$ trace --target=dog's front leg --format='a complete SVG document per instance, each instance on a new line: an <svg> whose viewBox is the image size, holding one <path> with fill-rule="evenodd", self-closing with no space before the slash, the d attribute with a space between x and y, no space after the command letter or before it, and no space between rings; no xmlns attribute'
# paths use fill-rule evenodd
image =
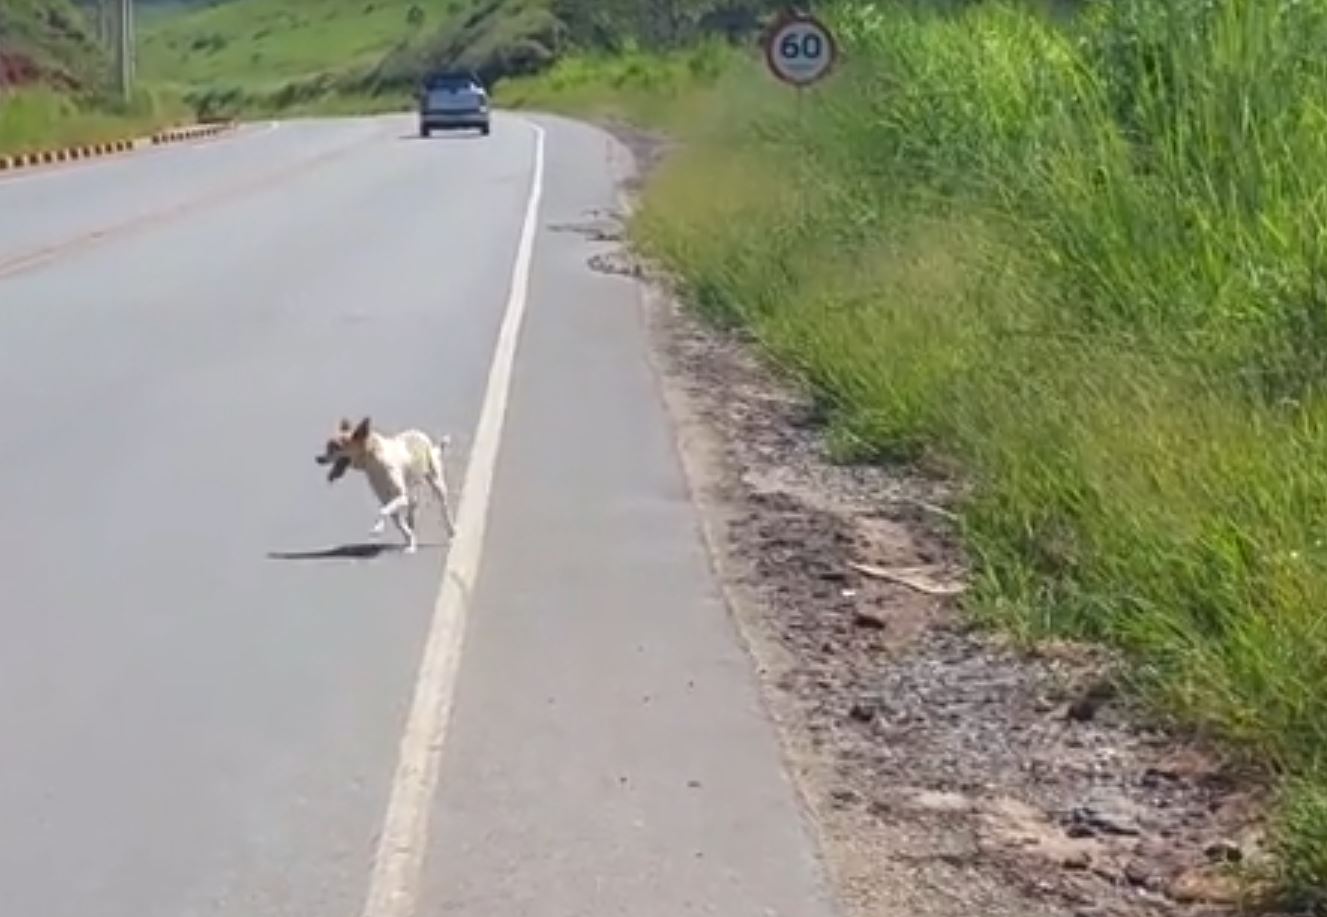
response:
<svg viewBox="0 0 1327 917"><path fill-rule="evenodd" d="M400 494L379 507L377 518L371 530L374 536L382 535L388 518L396 516L409 501L405 494Z"/></svg>
<svg viewBox="0 0 1327 917"><path fill-rule="evenodd" d="M409 554L416 550L416 538L412 527L405 518L406 511L410 508L410 500L408 494L401 493L380 508L378 525L381 529L387 518L391 518L406 541L406 550Z"/></svg>
<svg viewBox="0 0 1327 917"><path fill-rule="evenodd" d="M412 527L404 517L403 513L399 512L391 517L404 538L406 542L404 549L406 553L415 553L417 549L416 537Z"/></svg>

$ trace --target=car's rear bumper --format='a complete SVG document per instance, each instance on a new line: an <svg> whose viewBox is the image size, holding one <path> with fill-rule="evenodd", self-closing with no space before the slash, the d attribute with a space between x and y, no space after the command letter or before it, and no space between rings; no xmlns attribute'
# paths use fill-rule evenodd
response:
<svg viewBox="0 0 1327 917"><path fill-rule="evenodd" d="M419 118L421 127L442 129L451 128L477 128L489 126L490 121L489 113L485 111L467 111L445 112L432 111L420 113Z"/></svg>

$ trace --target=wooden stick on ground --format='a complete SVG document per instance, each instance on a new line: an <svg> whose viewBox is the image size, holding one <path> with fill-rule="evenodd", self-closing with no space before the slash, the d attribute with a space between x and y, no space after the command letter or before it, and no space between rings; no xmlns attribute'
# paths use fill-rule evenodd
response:
<svg viewBox="0 0 1327 917"><path fill-rule="evenodd" d="M941 597L948 597L960 595L966 590L966 586L960 585L946 586L925 582L917 577L912 570L901 568L890 569L867 564L849 562L849 567L866 576L899 584L926 595Z"/></svg>

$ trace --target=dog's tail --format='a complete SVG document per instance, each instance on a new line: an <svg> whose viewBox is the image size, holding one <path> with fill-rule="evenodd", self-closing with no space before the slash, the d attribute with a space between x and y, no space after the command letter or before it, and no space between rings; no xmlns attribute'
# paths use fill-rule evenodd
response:
<svg viewBox="0 0 1327 917"><path fill-rule="evenodd" d="M449 434L443 434L436 438L435 444L432 450L432 454L435 472L440 476L442 475L444 466L443 461L443 453L451 444L451 438Z"/></svg>

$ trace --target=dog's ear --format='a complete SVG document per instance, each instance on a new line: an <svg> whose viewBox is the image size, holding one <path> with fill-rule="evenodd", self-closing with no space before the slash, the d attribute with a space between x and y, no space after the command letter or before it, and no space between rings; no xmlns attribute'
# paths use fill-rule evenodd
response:
<svg viewBox="0 0 1327 917"><path fill-rule="evenodd" d="M337 430L342 433L347 433L351 431L353 425L349 419L343 417L340 422Z"/></svg>
<svg viewBox="0 0 1327 917"><path fill-rule="evenodd" d="M366 416L362 420L352 433L352 439L358 441L364 441L369 435L371 425L370 418Z"/></svg>

